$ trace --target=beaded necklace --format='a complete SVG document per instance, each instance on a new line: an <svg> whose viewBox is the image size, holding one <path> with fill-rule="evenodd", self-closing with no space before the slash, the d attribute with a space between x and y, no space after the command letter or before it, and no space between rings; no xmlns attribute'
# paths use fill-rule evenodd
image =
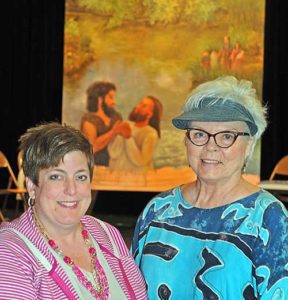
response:
<svg viewBox="0 0 288 300"><path fill-rule="evenodd" d="M58 254L60 255L65 263L70 266L76 276L78 280L91 294L95 299L100 300L104 300L108 299L109 295L109 287L107 278L103 268L100 263L98 259L96 250L93 246L91 239L89 237L88 231L84 227L84 225L80 222L81 229L81 233L86 246L87 246L88 250L91 260L91 264L93 277L95 284L91 283L83 273L80 268L76 265L70 257L64 255L61 250L57 245L54 240L50 238L45 228L38 219L33 210L33 219L37 227L42 234L46 239L51 248Z"/></svg>

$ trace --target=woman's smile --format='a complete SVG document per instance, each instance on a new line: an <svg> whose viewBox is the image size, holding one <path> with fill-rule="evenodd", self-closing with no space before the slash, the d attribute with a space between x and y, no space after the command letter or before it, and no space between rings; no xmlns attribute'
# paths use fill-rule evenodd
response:
<svg viewBox="0 0 288 300"><path fill-rule="evenodd" d="M210 159L201 159L202 163L207 164L213 164L213 165L217 164L217 165L222 163L218 160Z"/></svg>
<svg viewBox="0 0 288 300"><path fill-rule="evenodd" d="M62 207L72 209L70 208L74 208L74 209L78 207L79 201L57 201L58 204Z"/></svg>

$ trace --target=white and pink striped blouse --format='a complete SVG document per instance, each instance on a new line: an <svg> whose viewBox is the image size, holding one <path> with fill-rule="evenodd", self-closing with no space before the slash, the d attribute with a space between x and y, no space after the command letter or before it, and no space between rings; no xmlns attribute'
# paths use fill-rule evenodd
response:
<svg viewBox="0 0 288 300"><path fill-rule="evenodd" d="M9 223L2 223L0 227L0 299L12 299L17 300L23 299L27 300L46 299L64 300L81 299L69 280L68 277L46 245L45 241L33 223L30 209L19 218ZM84 216L81 220L86 228L97 242L105 258L127 299L136 300L147 299L144 280L129 251L122 237L119 232L115 227L90 216ZM39 261L25 241L21 238L21 234L25 236L37 249L45 258L51 266L49 270ZM20 235L15 232L20 232ZM118 299L113 296L113 299Z"/></svg>

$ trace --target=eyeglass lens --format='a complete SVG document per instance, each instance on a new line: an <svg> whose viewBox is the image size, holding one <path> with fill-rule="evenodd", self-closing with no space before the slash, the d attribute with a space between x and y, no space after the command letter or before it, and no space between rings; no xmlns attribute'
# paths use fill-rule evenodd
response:
<svg viewBox="0 0 288 300"><path fill-rule="evenodd" d="M189 129L188 132L188 137L192 143L198 146L201 146L207 144L211 136L212 137L213 137L215 142L219 147L226 148L231 146L235 141L238 136L238 133L234 132L228 131L219 132L215 134L211 134L205 131L197 129Z"/></svg>

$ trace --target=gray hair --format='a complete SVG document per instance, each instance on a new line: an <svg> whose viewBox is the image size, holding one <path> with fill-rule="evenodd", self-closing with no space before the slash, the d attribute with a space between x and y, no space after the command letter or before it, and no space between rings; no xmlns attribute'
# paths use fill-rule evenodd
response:
<svg viewBox="0 0 288 300"><path fill-rule="evenodd" d="M267 113L267 109L260 101L257 97L255 88L253 88L251 81L243 80L239 80L232 76L223 76L214 80L206 82L196 87L187 98L183 108L183 113L172 120L173 124L178 128L183 129L187 126L187 122L196 121L224 121L244 121L247 125L254 141L251 153L252 153L256 143L263 133L267 125L266 115Z"/></svg>

